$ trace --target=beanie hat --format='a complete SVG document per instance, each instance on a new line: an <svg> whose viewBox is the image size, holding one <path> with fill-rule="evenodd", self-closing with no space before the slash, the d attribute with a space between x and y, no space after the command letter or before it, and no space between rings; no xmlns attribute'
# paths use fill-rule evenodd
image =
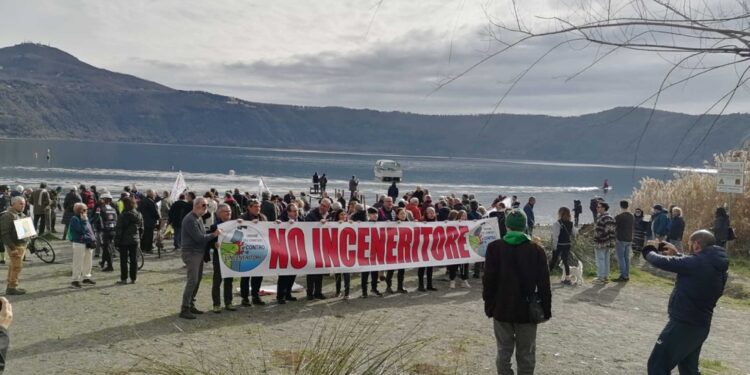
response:
<svg viewBox="0 0 750 375"><path fill-rule="evenodd" d="M505 222L507 228L512 231L525 231L527 223L527 218L525 214L521 211L517 209L514 209L506 215Z"/></svg>

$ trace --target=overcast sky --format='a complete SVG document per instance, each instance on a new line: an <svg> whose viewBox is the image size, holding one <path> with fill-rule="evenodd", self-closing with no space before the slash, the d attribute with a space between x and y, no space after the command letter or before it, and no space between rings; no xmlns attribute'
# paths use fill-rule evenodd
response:
<svg viewBox="0 0 750 375"><path fill-rule="evenodd" d="M433 93L440 81L461 72L501 46L487 38L488 16L509 21L512 13L507 1L467 0L443 1L340 0L324 1L140 1L68 0L64 1L0 0L0 47L27 41L38 42L57 47L92 65L145 78L177 89L202 90L259 102L316 106L337 106L443 114L491 112L513 78L561 39L543 39L492 59L447 86ZM668 56L630 52L616 52L573 80L567 78L596 59L597 48L565 45L549 55L517 85L497 112L573 115L638 104L654 92L671 66ZM733 67L676 88L663 97L659 108L690 113L701 113L735 84L739 73ZM562 1L523 0L520 11L531 27L543 22L533 16L567 15L572 6ZM748 88L742 87L728 111L747 112ZM729 57L717 57L714 61L729 61Z"/></svg>

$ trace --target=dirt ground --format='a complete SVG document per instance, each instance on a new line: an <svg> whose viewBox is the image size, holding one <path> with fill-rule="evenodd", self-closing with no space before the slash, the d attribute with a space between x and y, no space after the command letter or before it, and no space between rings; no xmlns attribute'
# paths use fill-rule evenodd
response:
<svg viewBox="0 0 750 375"><path fill-rule="evenodd" d="M149 255L135 285L115 286L119 273L101 273L95 265L96 286L77 290L69 289L70 245L58 240L54 245L58 255L57 263L49 265L30 255L32 262L24 264L21 284L29 293L23 296L9 296L15 312L6 374L94 374L143 364L143 357L171 364L183 364L190 359L222 359L232 355L247 363L246 373L288 373L289 357L300 351L315 329L337 327L359 322L377 324L378 333L367 340L372 347L394 346L402 339L426 339L426 346L413 355L411 372L423 374L489 374L495 371L495 344L491 321L483 315L480 280L470 279L471 288L450 290L442 269L436 271L436 292L424 293L416 292L416 271L407 272L407 286L411 293L378 298L343 300L334 298L310 303L303 299L278 306L273 297L264 297L268 306L241 308L237 312L207 313L192 322L177 318L185 276L179 256L169 252L160 259ZM553 319L539 327L537 345L537 374L645 374L645 363L658 334L667 320L666 309L669 292L668 287L634 282L601 286L562 287L557 277L553 281ZM702 358L719 362L719 373L750 374L749 306L722 301L715 312L711 334L704 347ZM198 297L198 307L207 311L210 307L210 268L209 264ZM353 296L360 296L360 278L352 279ZM333 294L332 277L326 277L325 293ZM274 284L270 277L263 284Z"/></svg>

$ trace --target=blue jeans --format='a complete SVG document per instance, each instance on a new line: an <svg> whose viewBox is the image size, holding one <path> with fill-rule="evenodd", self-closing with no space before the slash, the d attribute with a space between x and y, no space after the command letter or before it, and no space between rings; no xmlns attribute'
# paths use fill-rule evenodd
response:
<svg viewBox="0 0 750 375"><path fill-rule="evenodd" d="M610 265L610 252L611 248L595 248L596 263L597 269L597 277L601 279L607 279L609 275Z"/></svg>
<svg viewBox="0 0 750 375"><path fill-rule="evenodd" d="M620 277L625 278L629 278L629 274L631 251L631 242L620 241L616 241L616 252L620 273Z"/></svg>
<svg viewBox="0 0 750 375"><path fill-rule="evenodd" d="M695 374L700 374L699 369L699 358L702 346L710 331L709 327L702 327L690 325L672 320L670 319L660 335L654 347L648 360L648 375L668 375L675 366L679 368L679 373L688 375Z"/></svg>

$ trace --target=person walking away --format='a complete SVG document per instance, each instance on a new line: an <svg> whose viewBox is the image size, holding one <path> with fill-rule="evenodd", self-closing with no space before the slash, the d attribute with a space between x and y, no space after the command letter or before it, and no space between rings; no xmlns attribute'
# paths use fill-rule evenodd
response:
<svg viewBox="0 0 750 375"><path fill-rule="evenodd" d="M658 204L652 207L652 221L651 219L652 233L654 238L660 241L665 240L669 232L669 219L665 210L664 210L662 205Z"/></svg>
<svg viewBox="0 0 750 375"><path fill-rule="evenodd" d="M249 296L252 296L252 304L262 306L266 304L260 297L260 290L263 278L262 276L257 276L253 277L240 277L240 294L242 299L241 304L244 306L251 306ZM267 217L261 212L261 203L254 199L248 200L248 210L240 219L253 222L264 221L268 221Z"/></svg>
<svg viewBox="0 0 750 375"><path fill-rule="evenodd" d="M615 247L616 233L616 222L608 212L609 206L607 202L601 201L597 204L598 216L595 225L595 230L593 239L595 248L595 252L597 271L597 277L592 282L600 284L609 282L608 278L610 269L610 256L612 251Z"/></svg>
<svg viewBox="0 0 750 375"><path fill-rule="evenodd" d="M213 313L222 313L221 296L221 288L223 283L223 289L224 309L228 311L237 311L236 306L232 303L233 299L233 277L223 278L221 272L221 253L220 244L217 236L208 241L207 245L210 250L212 264L213 268L212 287L212 291ZM216 219L213 225L209 228L209 232L215 231L220 224L231 220L231 208L226 203L222 203L217 206L216 215Z"/></svg>
<svg viewBox="0 0 750 375"><path fill-rule="evenodd" d="M625 282L629 281L629 274L631 254L631 246L632 246L635 221L633 214L628 211L629 203L627 200L622 200L620 203L621 212L615 216L616 232L616 239L615 248L620 274L614 281L619 282Z"/></svg>
<svg viewBox="0 0 750 375"><path fill-rule="evenodd" d="M34 225L37 230L38 235L42 236L49 225L49 221L50 211L52 204L49 193L46 188L47 187L46 183L41 183L39 189L33 191L30 202L34 207L33 214L34 212Z"/></svg>
<svg viewBox="0 0 750 375"><path fill-rule="evenodd" d="M57 233L55 226L56 226L57 216L57 210L61 208L59 201L59 195L62 191L62 187L58 186L55 190L49 190L50 202L51 200L49 216L50 229L51 233Z"/></svg>
<svg viewBox="0 0 750 375"><path fill-rule="evenodd" d="M353 175L349 182L350 199L356 198L358 189L359 181L356 177L356 176Z"/></svg>
<svg viewBox="0 0 750 375"><path fill-rule="evenodd" d="M174 231L173 242L175 250L180 250L182 245L181 236L182 232L181 229L183 219L192 211L192 204L185 201L187 194L181 194L176 202L174 202L170 208L169 215L169 223L172 227Z"/></svg>
<svg viewBox="0 0 750 375"><path fill-rule="evenodd" d="M63 238L67 239L69 224L71 219L74 215L73 209L75 204L82 202L82 198L77 191L77 187L73 186L67 194L64 199L63 206L63 211L62 224L65 225L63 233Z"/></svg>
<svg viewBox="0 0 750 375"><path fill-rule="evenodd" d="M551 262L548 264L550 273L561 259L564 270L564 280L561 282L566 285L571 285L569 268L570 264L570 255L572 243L577 235L577 232L573 222L571 220L571 211L566 207L560 207L558 211L558 220L553 224L551 234L553 252Z"/></svg>
<svg viewBox="0 0 750 375"><path fill-rule="evenodd" d="M117 210L113 203L111 193L105 192L100 195L102 201L95 211L95 215L99 218L94 223L95 229L101 233L102 245L102 257L99 264L103 272L109 272L113 271L112 249L114 248L114 240L116 232L116 226L118 218Z"/></svg>
<svg viewBox="0 0 750 375"><path fill-rule="evenodd" d="M684 233L685 227L685 223L684 219L682 215L682 209L676 206L672 208L672 219L670 223L670 228L669 233L667 237L667 241L675 246L680 253L683 251L682 240Z"/></svg>
<svg viewBox="0 0 750 375"><path fill-rule="evenodd" d="M715 219L711 230L714 234L716 241L717 246L724 248L726 244L729 239L729 230L731 226L730 219L724 207L718 207L715 212Z"/></svg>
<svg viewBox="0 0 750 375"><path fill-rule="evenodd" d="M328 180L325 173L323 173L319 180L321 192L326 192L326 188Z"/></svg>
<svg viewBox="0 0 750 375"><path fill-rule="evenodd" d="M123 206L123 212L119 215L115 229L115 245L120 253L120 280L116 283L122 285L127 283L128 275L130 278L130 283L135 283L137 276L137 252L144 229L143 220L141 215L135 208L135 203L130 197L122 198Z"/></svg>
<svg viewBox="0 0 750 375"><path fill-rule="evenodd" d="M535 219L533 209L536 202L535 197L530 197L527 204L524 206L523 210L528 220L527 227L528 234L533 237L533 231L535 223Z"/></svg>
<svg viewBox="0 0 750 375"><path fill-rule="evenodd" d="M399 194L399 190L396 184L396 180L395 182L394 180L388 189L387 196L392 198L392 200L394 200L398 199Z"/></svg>
<svg viewBox="0 0 750 375"><path fill-rule="evenodd" d="M493 325L497 348L496 366L498 374L513 374L511 358L515 350L518 374L533 374L535 369L535 353L538 322L530 321L528 300L539 300L543 314L541 322L551 319L551 293L549 271L545 251L525 233L527 220L522 211L516 209L506 215L507 234L501 239L491 242L488 246L486 255L482 297L486 316L493 319Z"/></svg>
<svg viewBox="0 0 750 375"><path fill-rule="evenodd" d="M80 288L84 285L95 285L96 283L92 278L93 248L95 247L96 239L87 215L88 207L83 203L75 203L74 210L75 215L70 219L68 238L72 245L73 258L72 263L72 277L71 288Z"/></svg>
<svg viewBox="0 0 750 375"><path fill-rule="evenodd" d="M579 219L580 215L582 212L582 205L580 200L574 200L574 206L573 210L574 214L574 226L577 228L579 225Z"/></svg>
<svg viewBox="0 0 750 375"><path fill-rule="evenodd" d="M698 230L690 235L688 245L691 255L679 256L675 245L664 243L665 254L659 254L657 249L658 241L651 241L643 250L643 256L654 267L677 274L674 288L669 299L668 309L669 321L659 336L647 362L648 375L670 374L673 367L678 367L680 374L699 374L699 360L702 346L709 334L714 309L718 300L722 296L727 279L729 262L725 249L715 244L716 240L713 234L706 230Z"/></svg>
<svg viewBox="0 0 750 375"><path fill-rule="evenodd" d="M181 226L182 234L182 259L186 266L187 279L182 299L181 311L179 317L185 319L196 319L195 314L202 314L203 312L195 307L196 298L202 276L204 256L209 240L219 236L222 232L218 229L211 233L206 233L205 229L202 222L202 216L207 212L207 204L205 198L200 197L193 200L193 210L184 218Z"/></svg>
<svg viewBox="0 0 750 375"><path fill-rule="evenodd" d="M153 246L154 232L160 218L160 214L158 209L154 200L156 193L151 189L147 189L145 196L140 201L138 205L138 209L143 219L144 228L143 237L141 240L141 250L145 253L153 253Z"/></svg>
<svg viewBox="0 0 750 375"><path fill-rule="evenodd" d="M18 239L14 221L27 217L23 213L26 200L21 196L17 196L10 199L10 206L0 217L0 231L5 252L9 258L9 265L7 277L6 295L23 295L27 291L19 287L19 279L22 268L22 260L25 256L29 238Z"/></svg>

